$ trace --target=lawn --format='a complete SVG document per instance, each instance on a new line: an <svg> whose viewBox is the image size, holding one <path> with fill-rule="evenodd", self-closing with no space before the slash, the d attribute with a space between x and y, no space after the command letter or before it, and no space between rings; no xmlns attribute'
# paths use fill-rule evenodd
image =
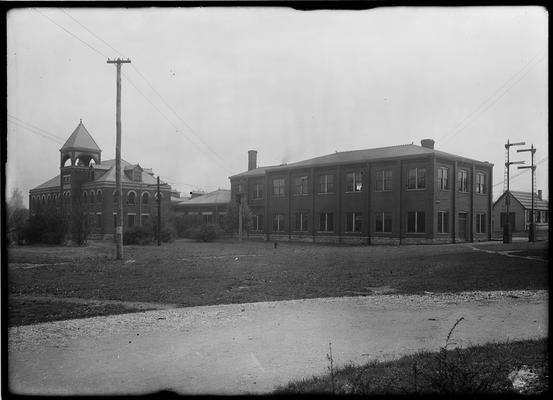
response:
<svg viewBox="0 0 553 400"><path fill-rule="evenodd" d="M422 246L359 246L280 243L276 249L271 242L243 241L222 241L210 243L200 243L178 240L161 246L124 246L124 261L114 261L115 249L112 242L94 242L84 247L21 246L9 248L8 289L11 299L17 299L18 295L48 296L177 304L181 306L191 306L337 296L370 295L386 289L398 293L451 292L477 290L548 289L548 262L518 258L473 250L466 244ZM11 318L14 314L27 315L24 321L37 322L80 316L73 306L67 306L67 313L59 310L47 317L43 311L45 306L11 300L10 305L10 321L23 320ZM499 243L472 245L484 249L517 251L543 255L547 248L547 242L503 245ZM107 309L88 308L81 316L103 315Z"/></svg>

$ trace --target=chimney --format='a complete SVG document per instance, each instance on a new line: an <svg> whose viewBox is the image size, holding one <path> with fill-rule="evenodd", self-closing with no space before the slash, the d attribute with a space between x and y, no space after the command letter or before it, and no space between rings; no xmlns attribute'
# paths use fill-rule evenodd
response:
<svg viewBox="0 0 553 400"><path fill-rule="evenodd" d="M542 190L538 190L538 199L541 200L542 200Z"/></svg>
<svg viewBox="0 0 553 400"><path fill-rule="evenodd" d="M430 149L434 149L434 147L435 141L432 139L422 139L421 142L421 146Z"/></svg>
<svg viewBox="0 0 553 400"><path fill-rule="evenodd" d="M257 151L255 150L249 150L248 153L248 171L252 170L257 168Z"/></svg>

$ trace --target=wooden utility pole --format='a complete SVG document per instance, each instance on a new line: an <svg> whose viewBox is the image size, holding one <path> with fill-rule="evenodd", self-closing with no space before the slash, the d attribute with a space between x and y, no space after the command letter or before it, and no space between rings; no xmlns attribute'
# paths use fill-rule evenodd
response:
<svg viewBox="0 0 553 400"><path fill-rule="evenodd" d="M160 242L161 238L160 239L161 229L161 204L160 183L160 179L158 175L157 180L157 205L158 209L157 222L157 245L160 246Z"/></svg>
<svg viewBox="0 0 553 400"><path fill-rule="evenodd" d="M532 173L531 196L531 207L530 216L529 237L529 242L535 242L535 228L534 205L534 189L535 191L534 185L535 175L534 175L536 167L534 164L534 155L536 151L532 144L529 149L525 149L517 150L517 152L531 152L531 166L519 167L517 169L525 169L530 168Z"/></svg>
<svg viewBox="0 0 553 400"><path fill-rule="evenodd" d="M121 166L121 63L131 63L130 59L122 60L118 58L115 60L108 59L107 63L116 64L117 69L116 88L116 170L116 192L118 196L117 207L117 214L115 231L116 241L116 260L122 260L123 256L123 251L122 247L123 241L123 226L122 197Z"/></svg>

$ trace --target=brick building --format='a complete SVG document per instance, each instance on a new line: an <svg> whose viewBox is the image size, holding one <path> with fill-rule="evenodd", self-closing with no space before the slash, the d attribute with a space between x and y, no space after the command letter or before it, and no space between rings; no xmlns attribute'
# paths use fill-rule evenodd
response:
<svg viewBox="0 0 553 400"><path fill-rule="evenodd" d="M191 197L187 199L181 199L173 203L173 210L176 214L189 216L192 219L196 219L196 225L216 223L223 227L223 220L228 210L228 206L231 199L230 190L224 189L220 189L207 193L200 193L190 192Z"/></svg>
<svg viewBox="0 0 553 400"><path fill-rule="evenodd" d="M102 161L100 149L81 121L60 150L60 174L31 190L29 194L29 207L31 215L44 211L59 209L66 218L77 209L88 216L87 223L91 238L106 238L113 237L115 232L116 203L115 160ZM121 160L121 177L123 192L123 226L124 230L135 225L149 224L158 214L157 193L157 181L152 170ZM166 221L170 208L171 186L161 181L160 188L162 222Z"/></svg>
<svg viewBox="0 0 553 400"><path fill-rule="evenodd" d="M434 149L434 140L426 139L421 141L421 146L411 144L372 149L340 152L289 164L257 168L257 152L251 149L248 154L248 170L230 177L232 197L240 196L253 212L254 235L269 240L302 240L309 241L375 244L384 243L443 243L491 239L492 191L492 164L447 153Z"/></svg>

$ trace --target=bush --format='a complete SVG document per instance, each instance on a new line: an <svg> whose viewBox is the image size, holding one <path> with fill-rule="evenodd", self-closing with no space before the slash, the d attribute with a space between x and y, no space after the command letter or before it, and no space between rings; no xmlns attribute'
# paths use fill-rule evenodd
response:
<svg viewBox="0 0 553 400"><path fill-rule="evenodd" d="M23 236L27 243L32 244L40 243L49 244L61 244L65 241L66 227L65 220L58 214L43 213L31 216L28 220L23 230Z"/></svg>
<svg viewBox="0 0 553 400"><path fill-rule="evenodd" d="M153 238L153 236L151 228L144 226L134 226L125 231L123 237L123 244L126 245L134 244L143 245L147 244L151 242Z"/></svg>
<svg viewBox="0 0 553 400"><path fill-rule="evenodd" d="M221 228L216 224L205 224L192 230L191 234L192 238L197 241L210 242L216 240L220 236L221 232Z"/></svg>

